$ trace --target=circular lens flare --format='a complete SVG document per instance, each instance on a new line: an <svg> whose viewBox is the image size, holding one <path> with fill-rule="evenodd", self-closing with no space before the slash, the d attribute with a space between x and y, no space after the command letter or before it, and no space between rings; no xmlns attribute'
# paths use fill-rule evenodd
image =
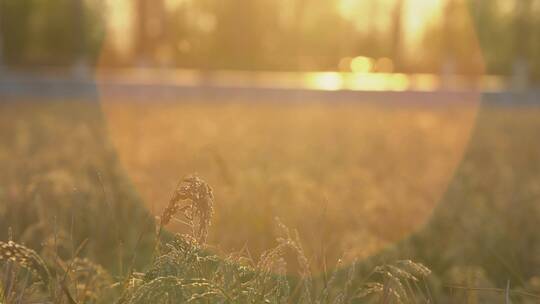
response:
<svg viewBox="0 0 540 304"><path fill-rule="evenodd" d="M279 232L275 217L293 229L297 229L308 256L325 255L330 268L341 256L346 261L365 258L411 235L426 223L446 190L461 159L474 126L480 95L472 91L459 95L440 90L446 75L396 74L396 63L391 58L351 56L339 61L340 71L302 74L246 72L181 70L123 69L122 73L111 68L111 62L120 55L112 51L115 35L111 29L102 50L98 72L100 96L110 135L124 168L152 214L160 216L166 207L178 181L186 175L196 173L212 187L215 198L214 213L207 241L224 252L238 251L247 246L254 255L272 247ZM459 9L464 34L458 44L473 49L476 62L481 61L480 50L464 3ZM172 46L182 54L193 54L198 42L185 38ZM189 232L180 219L166 226L172 231ZM273 83L291 83L298 86L272 87ZM219 33L220 21L214 20L212 30ZM369 95L365 91L378 91L376 95ZM483 68L478 68L477 75L482 75ZM455 66L462 63L456 58Z"/></svg>

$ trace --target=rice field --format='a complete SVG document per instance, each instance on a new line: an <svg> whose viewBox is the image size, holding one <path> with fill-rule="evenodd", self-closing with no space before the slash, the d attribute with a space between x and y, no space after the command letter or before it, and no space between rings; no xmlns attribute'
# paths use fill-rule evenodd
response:
<svg viewBox="0 0 540 304"><path fill-rule="evenodd" d="M309 252L316 253L323 241L334 261L345 251L357 258L365 258L383 247L407 236L426 222L446 189L468 141L476 111L475 106L418 108L378 107L374 105L319 103L297 104L270 103L253 105L247 102L218 104L191 103L183 105L171 103L154 104L140 103L128 106L123 103L108 103L104 106L111 138L126 172L155 216L160 214L181 174L196 173L206 179L215 189L217 200L211 243L229 251L240 250L246 243L257 255L272 245L275 216L298 229L308 243ZM170 226L174 231L182 231L182 223Z"/></svg>
<svg viewBox="0 0 540 304"><path fill-rule="evenodd" d="M540 140L540 108L533 106L506 106L469 103L418 105L307 101L303 103L228 101L150 102L109 101L111 102L60 101L24 101L0 104L0 237L0 260L10 260L8 255L21 257L0 263L1 297L7 303L51 302L64 303L322 303L506 303L536 303L540 289ZM201 207L201 197L208 197L211 188L211 210ZM182 179L192 173L199 177L186 184ZM203 239L198 233L201 226L208 231Z"/></svg>

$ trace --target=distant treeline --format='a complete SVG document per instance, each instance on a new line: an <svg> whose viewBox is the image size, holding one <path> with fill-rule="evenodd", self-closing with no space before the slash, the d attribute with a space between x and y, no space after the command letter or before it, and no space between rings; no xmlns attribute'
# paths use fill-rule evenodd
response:
<svg viewBox="0 0 540 304"><path fill-rule="evenodd" d="M337 1L319 0L218 0L177 1L177 5L171 6L164 0L143 0L121 1L129 5L110 5L116 0L0 0L0 64L13 67L66 66L82 63L92 65L98 63L114 66L158 66L207 69L278 70L336 70L341 58L361 55L376 58L386 57L392 59L395 71L440 73L449 69L453 72L469 74L480 72L484 63L489 73L508 75L522 73L536 80L540 80L540 0L443 0L441 18L429 23L413 52L403 39L406 31L402 9L408 0L392 0L390 5L381 6L377 0L368 1L369 11L361 14L369 18L367 28L358 28L354 21L343 17L337 8ZM119 36L108 34L116 25L111 9L129 10L131 29L121 33L125 45L118 47ZM388 22L382 27L377 16L383 15ZM474 43L475 36L479 38L482 55Z"/></svg>

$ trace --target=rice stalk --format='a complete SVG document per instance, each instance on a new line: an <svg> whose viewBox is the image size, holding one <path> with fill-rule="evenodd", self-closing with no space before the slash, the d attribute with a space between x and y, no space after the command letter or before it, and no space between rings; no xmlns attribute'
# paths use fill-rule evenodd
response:
<svg viewBox="0 0 540 304"><path fill-rule="evenodd" d="M33 273L36 274L45 285L48 285L51 275L48 268L45 263L39 255L33 250L22 245L16 243L12 241L4 242L0 241L0 261L11 261L29 270Z"/></svg>

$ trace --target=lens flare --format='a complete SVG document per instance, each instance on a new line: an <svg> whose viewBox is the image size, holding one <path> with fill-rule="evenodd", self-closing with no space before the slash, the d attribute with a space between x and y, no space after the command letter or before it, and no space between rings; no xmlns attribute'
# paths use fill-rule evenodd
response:
<svg viewBox="0 0 540 304"><path fill-rule="evenodd" d="M305 239L307 255L315 255L322 241L333 246L326 249L330 267L346 252L343 262L366 258L413 234L427 223L446 190L461 159L473 128L480 98L470 79L495 87L500 84L496 78L483 78L483 62L465 2L455 1L460 4L454 13L460 16L459 46L468 56L442 59L450 68L442 75L411 69L406 63L427 64L428 57L416 56L411 59L407 43L389 34L386 38L395 38L395 49L402 48L401 57L392 49L379 51L375 42L384 31L376 27L372 37L357 29L345 33L328 31L323 34L335 37L336 45L323 50L310 47L313 37L299 34L303 26L319 26L320 32L327 27L306 21L307 25L292 18L277 19L283 32L265 31L278 25L249 16L246 22L229 17L238 11L223 4L221 15L205 12L191 1L185 14L192 19L192 36L174 33L182 38L166 42L165 50L151 43L142 48L146 55L132 61L145 67L113 72L109 63L114 39L107 39L102 51L98 71L100 97L111 138L123 165L150 211L155 215L161 215L179 178L195 172L212 186L215 196L215 216L208 232L208 242L226 252L239 250L245 246L255 255L271 247L275 241L274 218L278 217L289 226L299 230L301 235L319 235ZM290 70L269 71L248 65L262 59L273 62L281 60L290 63ZM357 14L376 23L377 16L364 9ZM159 69L144 64L159 54ZM173 223L169 228L176 232L185 232L185 227ZM257 31L250 27L256 21L266 24ZM169 66L167 62L176 60L184 69ZM431 6L422 15L437 16ZM346 43L352 36L365 44ZM217 62L224 68L214 69L210 61ZM109 38L115 37L115 31L109 29ZM405 35L411 35L406 26L402 30ZM323 227L336 233L324 234ZM460 70L476 74L459 75ZM321 3L320 11L328 8ZM422 11L422 4L414 7ZM230 29L241 29L241 34Z"/></svg>

